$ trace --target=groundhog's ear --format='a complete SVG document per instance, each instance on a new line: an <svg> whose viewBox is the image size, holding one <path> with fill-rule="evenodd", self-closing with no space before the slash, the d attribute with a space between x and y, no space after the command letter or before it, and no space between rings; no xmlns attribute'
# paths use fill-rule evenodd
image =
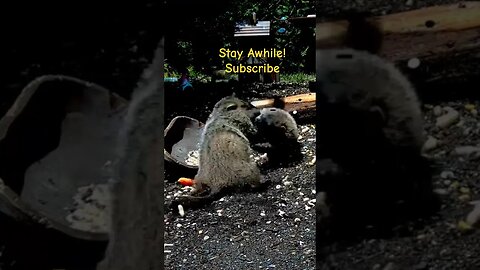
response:
<svg viewBox="0 0 480 270"><path fill-rule="evenodd" d="M226 108L227 111L236 110L238 107L239 106L235 103L228 103L225 108Z"/></svg>

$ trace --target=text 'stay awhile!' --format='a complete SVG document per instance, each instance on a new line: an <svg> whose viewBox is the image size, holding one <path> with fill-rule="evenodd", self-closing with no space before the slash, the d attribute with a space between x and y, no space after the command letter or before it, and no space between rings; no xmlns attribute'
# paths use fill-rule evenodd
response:
<svg viewBox="0 0 480 270"><path fill-rule="evenodd" d="M285 49L277 49L275 48L259 50L255 50L252 48L247 51L241 50L232 50L224 48L219 49L219 57L226 58L239 62L243 59L255 58L260 59L276 58L281 59L285 58ZM279 73L281 68L277 65L270 65L269 63L252 65L245 65L241 63L237 64L227 63L225 66L225 72L228 73Z"/></svg>

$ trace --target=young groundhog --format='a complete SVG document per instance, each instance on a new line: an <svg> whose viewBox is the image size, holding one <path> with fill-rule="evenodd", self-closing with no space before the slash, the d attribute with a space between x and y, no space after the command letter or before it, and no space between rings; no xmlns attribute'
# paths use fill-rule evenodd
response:
<svg viewBox="0 0 480 270"><path fill-rule="evenodd" d="M317 190L326 192L333 225L338 234L344 236L349 232L353 232L350 220L366 225L392 225L405 218L421 216L431 213L438 205L432 190L430 168L427 160L421 156L421 149L425 139L423 132L423 118L419 100L413 87L407 78L391 63L372 53L378 51L379 45L371 50L337 49L317 50L317 160ZM320 162L329 158L332 162ZM369 26L357 29L370 29Z"/></svg>
<svg viewBox="0 0 480 270"><path fill-rule="evenodd" d="M218 198L220 194L229 189L233 189L245 187L258 188L262 186L262 177L258 167L251 157L252 152L250 145L249 137L255 136L257 131L251 120L257 114L250 104L237 98L233 95L224 98L217 102L207 121L200 141L199 164L199 168L194 180L195 182L193 195L199 195L203 193L208 186L210 190L209 194L204 196L182 196L177 199L176 204L181 204L188 207L198 206L212 201Z"/></svg>
<svg viewBox="0 0 480 270"><path fill-rule="evenodd" d="M265 108L260 111L260 115L255 118L255 124L258 129L258 134L272 146L266 149L269 163L282 163L297 160L302 157L301 152L301 145L298 141L299 135L298 127L295 120L288 112L278 108Z"/></svg>

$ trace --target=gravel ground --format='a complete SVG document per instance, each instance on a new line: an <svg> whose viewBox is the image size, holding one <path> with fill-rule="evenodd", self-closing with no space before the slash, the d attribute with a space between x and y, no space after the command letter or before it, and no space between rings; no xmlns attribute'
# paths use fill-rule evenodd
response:
<svg viewBox="0 0 480 270"><path fill-rule="evenodd" d="M360 243L350 246L343 252L330 255L328 259L329 265L324 264L322 269L471 269L480 269L480 243L479 232L475 230L464 231L459 224L474 208L470 203L480 198L479 166L478 157L480 149L480 126L476 109L480 106L480 102L464 100L425 105L425 113L427 122L426 129L429 135L438 141L430 140L432 149L427 153L441 167L434 176L435 190L442 195L442 211L423 228L412 230L410 236L401 238L381 239L365 239ZM451 111L452 107L458 114L458 118L451 114L452 126L441 128L437 126L439 112ZM462 146L473 146L462 154Z"/></svg>
<svg viewBox="0 0 480 270"><path fill-rule="evenodd" d="M314 211L315 169L313 161L315 157L315 127L311 123L300 124L304 156L303 162L286 167L266 170L265 177L273 182L266 192L232 194L228 195L208 206L195 210L187 210L184 217L169 212L165 217L165 243L172 244L171 253L166 254L165 269L315 269L315 215ZM194 106L182 104L187 110L183 110L175 104L175 111L167 109L166 114L168 118L181 114L194 117L204 122L213 105L220 97L230 94L231 90L221 91L213 88L225 89L225 87L209 84L201 95L204 100L198 100L193 97L189 100L196 100L198 110ZM290 95L308 92L307 84L298 85L288 84L271 84L267 85L233 86L233 90L241 97L248 100L254 98L270 97L274 95ZM179 191L180 186L174 182L178 180L167 171L166 182L165 201L170 201L174 193ZM199 92L203 92L198 85Z"/></svg>

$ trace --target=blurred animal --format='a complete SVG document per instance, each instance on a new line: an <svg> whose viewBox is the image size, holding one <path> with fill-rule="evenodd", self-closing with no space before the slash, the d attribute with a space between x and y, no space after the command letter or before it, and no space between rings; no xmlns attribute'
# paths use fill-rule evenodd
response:
<svg viewBox="0 0 480 270"><path fill-rule="evenodd" d="M394 224L406 218L423 216L437 210L438 204L432 190L431 175L429 163L421 154L421 149L425 140L423 129L423 117L418 97L411 83L394 65L374 54L380 49L381 39L352 48L317 50L317 191L326 193L333 226L340 236L348 237L348 233L354 233L352 221L365 226L378 224L379 232L383 234ZM355 23L364 23L364 27L358 25L349 27L349 31L376 31L375 25L355 17ZM349 37L359 37L362 33L349 33ZM357 44L350 39L350 44Z"/></svg>

